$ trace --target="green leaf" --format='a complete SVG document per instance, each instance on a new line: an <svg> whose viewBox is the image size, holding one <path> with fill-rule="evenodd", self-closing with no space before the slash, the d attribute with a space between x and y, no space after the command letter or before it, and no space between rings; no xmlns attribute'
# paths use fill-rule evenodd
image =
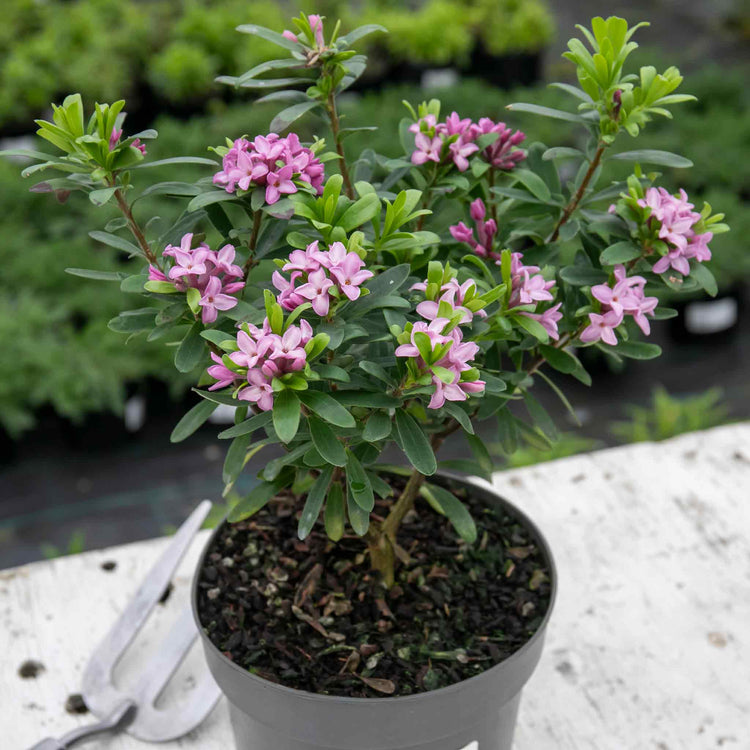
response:
<svg viewBox="0 0 750 750"><path fill-rule="evenodd" d="M212 401L219 404L223 404L233 406L238 406L242 403L231 395L231 391L217 392L193 388L192 390L206 400Z"/></svg>
<svg viewBox="0 0 750 750"><path fill-rule="evenodd" d="M611 156L611 160L617 160L639 162L674 168L689 168L693 166L693 162L683 156L662 150L643 149L618 153Z"/></svg>
<svg viewBox="0 0 750 750"><path fill-rule="evenodd" d="M122 251L130 255L142 254L141 249L131 242L121 237L107 232L99 231L91 231L88 235L93 239L104 244Z"/></svg>
<svg viewBox="0 0 750 750"><path fill-rule="evenodd" d="M613 265L628 262L642 256L642 249L638 247L631 242L626 240L614 244L605 249L600 256L600 262L604 265Z"/></svg>
<svg viewBox="0 0 750 750"><path fill-rule="evenodd" d="M585 122L581 116L561 110L554 109L538 105L523 103L514 103L506 106L506 109L516 112L524 112L538 115L554 119L558 119L578 123Z"/></svg>
<svg viewBox="0 0 750 750"><path fill-rule="evenodd" d="M288 443L294 438L297 433L299 425L301 409L300 400L295 392L291 390L285 390L275 394L273 409L273 424L277 435L283 443Z"/></svg>
<svg viewBox="0 0 750 750"><path fill-rule="evenodd" d="M310 110L320 106L319 102L312 100L308 100L293 105L283 110L276 115L271 122L270 127L270 131L279 133L286 129L294 122Z"/></svg>
<svg viewBox="0 0 750 750"><path fill-rule="evenodd" d="M206 400L202 400L188 411L179 421L173 430L170 436L170 442L175 443L180 442L190 436L205 422L218 406L218 404Z"/></svg>
<svg viewBox="0 0 750 750"><path fill-rule="evenodd" d="M215 161L211 159L203 157L195 157L186 156L182 157L172 157L160 160L150 162L146 161L141 162L136 165L129 167L129 169L138 169L158 167L179 164L207 165L212 167L216 170L220 165Z"/></svg>
<svg viewBox="0 0 750 750"><path fill-rule="evenodd" d="M565 374L569 374L575 371L580 365L579 361L567 351L550 346L541 345L540 351L545 360L555 369Z"/></svg>
<svg viewBox="0 0 750 750"><path fill-rule="evenodd" d="M335 466L344 467L347 461L346 452L343 445L334 432L326 423L315 417L309 416L308 421L310 430L310 434L313 444L320 455L325 461Z"/></svg>
<svg viewBox="0 0 750 750"><path fill-rule="evenodd" d="M308 493L298 525L298 538L304 540L310 533L314 525L318 518L329 487L333 471L332 467L328 466L323 469L313 484Z"/></svg>
<svg viewBox="0 0 750 750"><path fill-rule="evenodd" d="M378 297L383 297L392 294L402 286L409 276L410 272L410 264L402 264L388 269L382 273L374 277L366 286L370 293L367 298L372 299Z"/></svg>
<svg viewBox="0 0 750 750"><path fill-rule="evenodd" d="M245 34L253 35L264 39L278 46L297 52L301 52L301 47L299 43L288 39L281 34L267 28L253 24L244 24L236 27L236 31Z"/></svg>
<svg viewBox="0 0 750 750"><path fill-rule="evenodd" d="M475 523L465 505L451 492L439 486L432 484L427 484L419 491L436 510L446 516L460 537L469 544L473 544L477 538L477 531Z"/></svg>
<svg viewBox="0 0 750 750"><path fill-rule="evenodd" d="M549 341L549 334L539 321L524 315L520 314L513 316L513 321L531 335L540 341L545 343Z"/></svg>
<svg viewBox="0 0 750 750"><path fill-rule="evenodd" d="M187 207L187 212L194 212L206 206L217 203L237 200L235 194L224 191L212 190L195 196L190 202Z"/></svg>
<svg viewBox="0 0 750 750"><path fill-rule="evenodd" d="M344 428L351 428L355 427L355 420L344 406L328 394L317 391L308 390L299 393L299 397L307 407L328 422L334 425Z"/></svg>
<svg viewBox="0 0 750 750"><path fill-rule="evenodd" d="M348 233L369 221L379 214L381 209L381 201L377 194L373 193L368 193L347 208L339 219L336 225Z"/></svg>
<svg viewBox="0 0 750 750"><path fill-rule="evenodd" d="M79 277L97 280L110 281L122 281L125 275L120 272L111 272L77 268L68 268L64 269L66 273Z"/></svg>
<svg viewBox="0 0 750 750"><path fill-rule="evenodd" d="M242 435L251 434L256 430L265 426L272 421L272 414L269 410L255 415L219 433L218 438L223 439L235 438Z"/></svg>
<svg viewBox="0 0 750 750"><path fill-rule="evenodd" d="M367 532L369 528L370 518L370 513L362 508L357 502L356 498L351 491L351 487L348 487L347 498L347 509L350 524L355 533L359 536L364 536Z"/></svg>
<svg viewBox="0 0 750 750"><path fill-rule="evenodd" d="M515 169L511 174L517 181L522 183L535 197L544 202L548 202L551 198L551 194L549 189L542 179L536 174L528 170L522 169Z"/></svg>
<svg viewBox="0 0 750 750"><path fill-rule="evenodd" d="M624 357L639 360L646 360L653 359L661 355L662 349L657 345L644 342L632 341L622 341L615 348L616 353Z"/></svg>
<svg viewBox="0 0 750 750"><path fill-rule="evenodd" d="M376 442L387 438L391 434L392 428L392 422L390 416L381 411L374 411L368 419L362 432L362 438L368 442Z"/></svg>
<svg viewBox="0 0 750 750"><path fill-rule="evenodd" d="M239 501L230 512L228 516L229 523L233 523L244 520L253 515L263 508L274 496L278 491L277 484L272 482L263 482L252 489L249 494Z"/></svg>
<svg viewBox="0 0 750 750"><path fill-rule="evenodd" d="M191 327L186 334L176 351L174 360L175 366L179 372L186 373L190 372L199 364L205 353L205 346L204 339L199 335L202 327L200 323L196 321Z"/></svg>
<svg viewBox="0 0 750 750"><path fill-rule="evenodd" d="M402 449L416 470L425 475L433 475L437 469L437 462L431 445L422 427L403 409L397 409L395 413L395 420L396 428Z"/></svg>
<svg viewBox="0 0 750 750"><path fill-rule="evenodd" d="M351 451L347 451L346 471L347 483L351 494L358 506L369 514L374 509L374 493L369 478L357 457Z"/></svg>
<svg viewBox="0 0 750 750"><path fill-rule="evenodd" d="M493 463L489 453L482 439L475 435L467 434L466 439L473 453L483 472L482 476L490 482L493 470Z"/></svg>
<svg viewBox="0 0 750 750"><path fill-rule="evenodd" d="M691 277L696 280L699 284L711 297L715 297L717 295L718 291L717 283L712 273L705 265L695 262L691 268Z"/></svg>
<svg viewBox="0 0 750 750"><path fill-rule="evenodd" d="M470 434L474 434L474 429L470 417L458 404L448 401L446 401L443 408L459 423L464 430Z"/></svg>
<svg viewBox="0 0 750 750"><path fill-rule="evenodd" d="M326 533L331 540L335 542L340 540L343 535L345 527L344 500L342 487L337 481L331 485L327 496L324 520Z"/></svg>
<svg viewBox="0 0 750 750"><path fill-rule="evenodd" d="M312 447L311 442L306 442L293 450L268 462L261 473L262 477L267 481L271 481L275 480L286 466L293 465L305 456L305 455Z"/></svg>
<svg viewBox="0 0 750 750"><path fill-rule="evenodd" d="M341 382L350 382L351 378L348 372L342 368L334 365L324 364L316 364L313 371L317 372L323 379L330 380L335 380Z"/></svg>
<svg viewBox="0 0 750 750"><path fill-rule="evenodd" d="M350 46L360 39L367 35L377 32L388 33L388 30L383 26L376 24L366 24L356 28L347 34L342 36L338 39L338 43L346 46Z"/></svg>
<svg viewBox="0 0 750 750"><path fill-rule="evenodd" d="M150 329L154 327L155 317L158 311L156 308L144 308L138 310L128 311L119 315L108 322L108 328L113 331L120 333L133 333Z"/></svg>
<svg viewBox="0 0 750 750"><path fill-rule="evenodd" d="M534 422L550 440L556 440L559 436L559 432L551 417L538 400L531 394L528 391L523 394L524 401L528 412Z"/></svg>
<svg viewBox="0 0 750 750"><path fill-rule="evenodd" d="M338 391L335 395L335 399L340 403L346 406L358 406L370 408L392 408L400 406L402 402L401 399L379 392L372 392L356 390L349 391Z"/></svg>
<svg viewBox="0 0 750 750"><path fill-rule="evenodd" d="M359 366L364 372L389 385L394 385L393 379L383 367L375 362L365 361L360 361Z"/></svg>
<svg viewBox="0 0 750 750"><path fill-rule="evenodd" d="M567 147L555 147L547 149L543 154L541 158L545 161L548 161L563 158L577 158L577 159L585 157L584 153L578 149Z"/></svg>
<svg viewBox="0 0 750 750"><path fill-rule="evenodd" d="M251 434L246 434L233 440L228 449L223 466L222 476L223 482L227 485L234 483L244 467L249 445L251 441Z"/></svg>
<svg viewBox="0 0 750 750"><path fill-rule="evenodd" d="M567 266L561 269L560 274L562 279L573 286L589 286L604 283L608 280L608 274L604 271L590 266L580 265L575 265Z"/></svg>
<svg viewBox="0 0 750 750"><path fill-rule="evenodd" d="M109 202L114 195L118 188L116 187L109 187L91 191L89 194L89 201L96 206L102 206Z"/></svg>

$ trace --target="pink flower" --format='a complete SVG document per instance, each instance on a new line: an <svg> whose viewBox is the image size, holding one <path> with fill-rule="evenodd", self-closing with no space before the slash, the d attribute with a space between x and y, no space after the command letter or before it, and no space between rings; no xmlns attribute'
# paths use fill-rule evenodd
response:
<svg viewBox="0 0 750 750"><path fill-rule="evenodd" d="M275 172L269 172L266 178L266 201L269 205L277 202L280 198L282 194L292 194L297 192L297 188L291 178L294 174L292 165L288 165Z"/></svg>
<svg viewBox="0 0 750 750"><path fill-rule="evenodd" d="M262 373L257 370L249 370L247 374L247 381L249 385L238 392L237 398L241 400L245 400L256 404L261 411L270 411L273 407L273 390L271 385Z"/></svg>
<svg viewBox="0 0 750 750"><path fill-rule="evenodd" d="M432 138L421 132L415 136L415 144L416 150L412 153L411 160L415 165L420 165L425 163L429 160L439 163L442 146L442 140L437 136Z"/></svg>
<svg viewBox="0 0 750 750"><path fill-rule="evenodd" d="M478 151L478 146L473 143L465 141L461 136L458 140L449 145L449 150L453 161L456 167L462 172L467 170L469 166L468 157Z"/></svg>
<svg viewBox="0 0 750 750"><path fill-rule="evenodd" d="M199 248L187 251L181 249L174 248L173 253L176 263L169 271L169 279L176 279L182 276L197 275L207 273L206 261L209 256L209 251L204 248Z"/></svg>
<svg viewBox="0 0 750 750"><path fill-rule="evenodd" d="M325 44L323 28L323 21L321 16L314 14L309 14L307 18L313 32L316 46L320 50L325 49Z"/></svg>
<svg viewBox="0 0 750 750"><path fill-rule="evenodd" d="M475 239L473 231L462 222L448 228L454 239L468 245L479 257L490 257L499 262L500 255L492 250L495 236L497 232L497 223L492 219L485 221L486 209L484 202L477 197L470 205L470 214L475 223L479 239Z"/></svg>
<svg viewBox="0 0 750 750"><path fill-rule="evenodd" d="M347 254L341 263L331 269L331 274L335 280L340 291L350 300L355 300L360 297L361 292L359 286L374 275L370 270L360 270L364 262L356 253L352 252Z"/></svg>
<svg viewBox="0 0 750 750"><path fill-rule="evenodd" d="M303 274L298 271L293 272L289 280L285 279L283 275L276 270L272 276L273 285L281 292L276 299L283 309L289 311L293 310L300 305L305 303L305 298L299 294L299 290L295 288L295 283Z"/></svg>
<svg viewBox="0 0 750 750"><path fill-rule="evenodd" d="M683 249L675 247L653 265L653 272L658 274L665 273L670 267L677 271L684 276L689 275L690 269L688 260L684 254Z"/></svg>
<svg viewBox="0 0 750 750"><path fill-rule="evenodd" d="M308 275L307 283L301 286L297 291L297 293L311 302L314 312L322 317L328 315L330 304L330 299L329 290L334 284L325 274L324 269L319 269Z"/></svg>
<svg viewBox="0 0 750 750"><path fill-rule="evenodd" d="M145 156L147 152L145 144L141 142L140 138L136 138L131 145L134 148L138 150Z"/></svg>
<svg viewBox="0 0 750 750"><path fill-rule="evenodd" d="M215 272L223 272L226 276L235 277L243 277L243 270L239 266L233 263L236 255L236 251L233 245L227 244L217 251L212 259L216 267Z"/></svg>
<svg viewBox="0 0 750 750"><path fill-rule="evenodd" d="M205 324L213 323L217 319L218 311L225 311L231 309L237 305L238 300L232 296L222 293L222 284L218 277L213 276L208 280L198 304L203 308L202 313L202 322Z"/></svg>
<svg viewBox="0 0 750 750"><path fill-rule="evenodd" d="M420 358L421 362L421 356L415 342L415 333L424 333L429 339L433 352L435 347L453 341L448 337L441 334L443 330L449 321L444 318L437 318L428 324L420 321L413 324L410 344L403 344L396 348L395 355L398 357Z"/></svg>
<svg viewBox="0 0 750 750"><path fill-rule="evenodd" d="M209 387L208 390L216 390L227 386L233 384L238 375L223 364L222 358L212 351L210 355L215 364L207 368L207 373L218 381Z"/></svg>
<svg viewBox="0 0 750 750"><path fill-rule="evenodd" d="M710 231L699 235L695 233L684 251L687 258L694 258L697 262L702 262L711 260L712 255L711 251L708 247L708 242L712 241L713 235Z"/></svg>
<svg viewBox="0 0 750 750"><path fill-rule="evenodd" d="M617 338L615 334L615 329L623 322L623 314L612 310L602 315L594 313L589 313L590 323L588 327L581 333L580 340L586 343L594 342L600 340L615 347L617 343Z"/></svg>
<svg viewBox="0 0 750 750"><path fill-rule="evenodd" d="M312 243L304 250L299 249L292 251L286 263L282 268L283 271L298 271L304 273L310 273L317 270L321 267L322 254L318 248L318 242L317 240Z"/></svg>
<svg viewBox="0 0 750 750"><path fill-rule="evenodd" d="M547 332L550 337L555 340L559 340L558 323L563 316L559 311L562 303L558 303L540 314L523 311L520 314L535 320L541 324Z"/></svg>
<svg viewBox="0 0 750 750"><path fill-rule="evenodd" d="M481 118L478 125L478 134L499 133L498 138L483 150L482 155L494 168L508 171L513 169L518 163L526 158L526 154L523 150L513 149L525 139L525 134L520 131L512 132L503 122L495 123L488 118Z"/></svg>
<svg viewBox="0 0 750 750"><path fill-rule="evenodd" d="M109 150L111 151L115 149L123 133L122 129L118 129L115 127L113 127L110 137L109 142Z"/></svg>

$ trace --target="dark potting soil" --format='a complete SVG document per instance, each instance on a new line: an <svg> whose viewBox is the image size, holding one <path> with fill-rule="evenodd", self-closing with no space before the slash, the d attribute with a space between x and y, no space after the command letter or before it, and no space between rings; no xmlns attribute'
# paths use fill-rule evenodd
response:
<svg viewBox="0 0 750 750"><path fill-rule="evenodd" d="M198 585L198 610L207 636L229 659L259 676L285 686L316 693L353 697L405 696L446 686L482 673L514 653L536 632L548 608L550 595L548 564L532 532L502 508L488 506L459 487L454 492L467 504L478 526L478 540L472 547L462 542L445 518L421 502L402 524L397 541L411 560L398 564L396 585L388 591L368 567L363 540L353 536L331 544L320 527L303 542L297 538L297 517L301 504L292 497L279 498L249 520L221 527L206 557Z"/></svg>

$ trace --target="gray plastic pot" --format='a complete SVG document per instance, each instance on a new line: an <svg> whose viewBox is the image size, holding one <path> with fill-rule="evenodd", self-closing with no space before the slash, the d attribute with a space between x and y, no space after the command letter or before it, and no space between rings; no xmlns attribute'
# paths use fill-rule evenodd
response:
<svg viewBox="0 0 750 750"><path fill-rule="evenodd" d="M194 614L210 671L228 700L237 750L511 750L521 691L538 663L555 597L557 576L551 552L539 529L525 514L490 490L463 483L490 505L498 505L508 510L533 532L547 560L551 581L551 596L549 608L537 632L524 646L504 661L477 676L441 689L399 698L350 698L320 695L285 687L255 676L226 658L204 633L198 614L198 574L194 576L192 596ZM199 563L198 572L217 532L218 528L209 540Z"/></svg>

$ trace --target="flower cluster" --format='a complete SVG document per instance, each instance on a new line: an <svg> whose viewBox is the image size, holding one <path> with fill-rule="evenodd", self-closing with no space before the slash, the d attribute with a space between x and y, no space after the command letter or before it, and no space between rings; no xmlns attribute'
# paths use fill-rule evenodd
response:
<svg viewBox="0 0 750 750"><path fill-rule="evenodd" d="M110 135L109 142L109 150L112 151L118 146L124 130L114 127ZM141 142L140 138L135 138L133 142L130 145L138 150L145 156L147 152L145 144Z"/></svg>
<svg viewBox="0 0 750 750"><path fill-rule="evenodd" d="M488 258L500 263L501 255L492 249L495 236L497 232L497 225L494 219L485 220L486 214L486 207L482 199L478 198L470 204L470 214L475 223L478 239L474 237L474 231L462 221L450 227L449 231L455 240L468 245L479 257Z"/></svg>
<svg viewBox="0 0 750 750"><path fill-rule="evenodd" d="M236 336L237 350L223 358L212 352L211 356L215 364L207 369L208 374L217 380L208 390L216 390L230 385L240 388L237 394L238 399L253 403L262 411L272 410L273 404L272 379L304 369L307 361L305 346L312 337L312 328L307 321L301 320L299 325L291 325L280 335L272 332L267 317L260 328L245 322Z"/></svg>
<svg viewBox="0 0 750 750"><path fill-rule="evenodd" d="M267 204L275 204L283 195L296 193L299 189L296 182L307 183L320 195L324 178L324 166L311 150L301 144L297 135L292 133L283 138L273 132L265 136L258 136L252 141L243 138L237 139L223 157L222 170L213 176L214 184L224 186L227 192L248 191L255 187L265 187L265 199Z"/></svg>
<svg viewBox="0 0 750 750"><path fill-rule="evenodd" d="M304 250L294 250L281 270L291 274L289 280L276 270L273 275L273 284L279 292L278 301L282 308L289 311L307 302L311 303L313 311L321 317L327 316L332 302L342 295L352 301L358 299L361 294L360 285L375 274L363 268L364 262L356 252L349 252L342 242L333 242L327 251L320 250L318 241L314 241Z"/></svg>
<svg viewBox="0 0 750 750"><path fill-rule="evenodd" d="M487 314L481 309L482 303L475 299L476 285L472 279L461 284L455 279L450 279L440 286L440 297L436 300L426 300L417 305L417 312L429 322L420 321L408 324L400 344L395 351L395 356L407 358L415 363L414 367L420 376L419 383L426 379L434 388L428 408L439 409L448 401L462 401L467 399L469 394L484 392L485 382L479 378L479 372L470 363L479 352L479 346L473 342L465 341L460 325L470 323L475 315L483 317ZM411 286L412 290L426 291L430 282L426 281Z"/></svg>
<svg viewBox="0 0 750 750"><path fill-rule="evenodd" d="M166 274L154 265L149 266L149 280L171 283L178 291L186 291L191 288L197 289L201 294L198 304L202 309L202 322L207 325L217 320L218 312L232 309L239 301L232 295L244 288L243 271L235 262L235 249L230 243L215 252L206 244L202 243L193 249L193 233L188 233L183 236L179 247L168 245L161 254L166 258L172 258L172 263Z"/></svg>
<svg viewBox="0 0 750 750"><path fill-rule="evenodd" d="M482 151L483 158L495 168L503 170L512 170L518 162L526 158L525 152L514 148L526 138L521 131L512 132L504 123L496 123L488 118L481 118L478 124L467 118L461 118L455 111L443 122L438 122L435 114L428 114L410 126L410 132L415 133L415 150L411 156L412 163L419 165L424 164L428 161L439 163L451 159L460 172L466 171L469 166L468 157L479 151L479 147L475 142L480 136L496 132L499 137Z"/></svg>
<svg viewBox="0 0 750 750"><path fill-rule="evenodd" d="M475 314L483 318L487 316L486 311L473 304L467 306L475 296L477 291L476 283L470 279L461 284L453 277L440 287L440 294L437 300L425 300L417 305L417 311L424 319L432 321L439 317L440 303L444 302L451 306L453 313L458 312L462 314L459 325L471 323ZM415 283L410 290L427 291L428 281Z"/></svg>
<svg viewBox="0 0 750 750"><path fill-rule="evenodd" d="M320 15L314 14L310 14L306 16L313 35L314 46L317 52L321 52L326 49L323 26L323 19ZM289 30L283 30L282 35L289 40L302 44L303 40L299 37L303 35L298 35Z"/></svg>
<svg viewBox="0 0 750 750"><path fill-rule="evenodd" d="M701 214L693 211L694 205L688 201L688 196L684 190L680 190L679 197L671 194L663 188L652 187L647 190L644 198L638 201L639 207L650 209L649 226L658 221L658 237L669 245L669 253L657 261L653 268L654 273L662 273L671 268L686 276L690 273L689 259L693 258L698 262L711 260L711 252L707 245L714 236L710 231L698 235L692 227L701 220Z"/></svg>
<svg viewBox="0 0 750 750"><path fill-rule="evenodd" d="M617 265L614 269L615 282L613 286L602 284L591 287L592 296L602 304L602 314L589 313L590 323L580 336L582 342L602 341L613 346L617 345L616 328L623 323L625 315L631 315L645 335L650 334L650 323L646 315L652 315L658 303L658 298L645 296L644 289L647 280L639 275L628 277L624 265Z"/></svg>

